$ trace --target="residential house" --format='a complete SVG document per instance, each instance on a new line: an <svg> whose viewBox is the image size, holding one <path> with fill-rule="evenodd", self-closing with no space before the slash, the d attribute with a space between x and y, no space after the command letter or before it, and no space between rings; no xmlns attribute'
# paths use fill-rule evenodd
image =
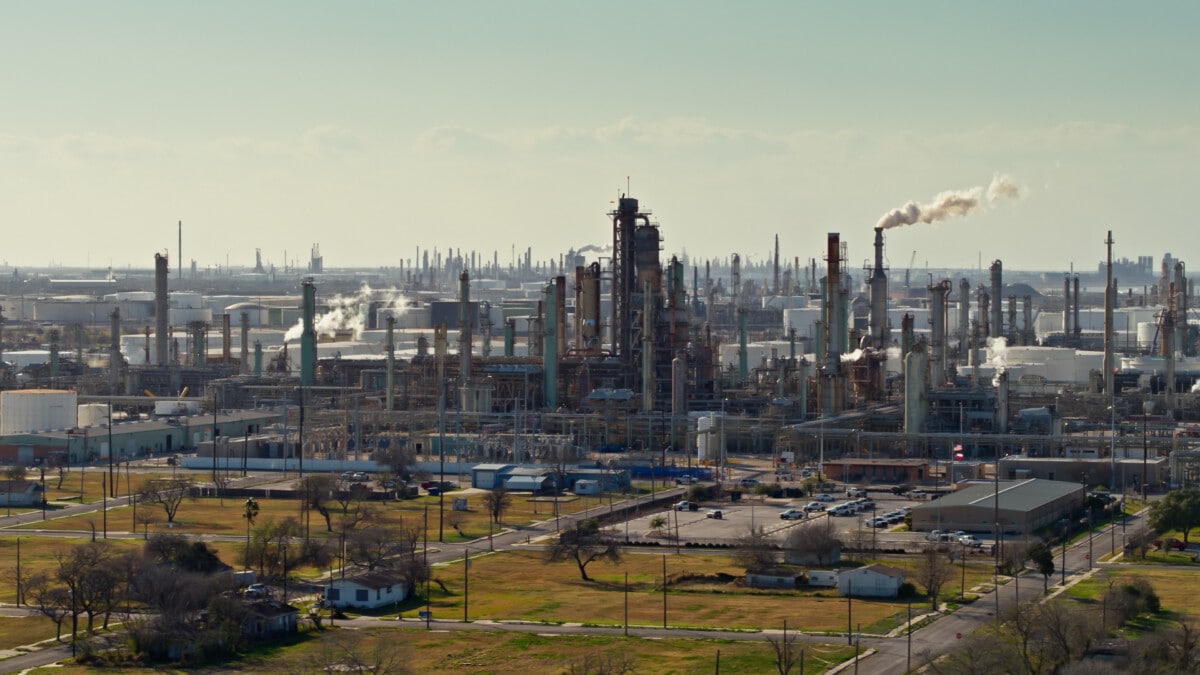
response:
<svg viewBox="0 0 1200 675"><path fill-rule="evenodd" d="M322 597L327 607L371 609L402 601L408 597L410 590L404 577L393 570L378 568L372 571L359 573L343 578L335 574L323 588Z"/></svg>
<svg viewBox="0 0 1200 675"><path fill-rule="evenodd" d="M903 570L879 564L873 564L850 570L842 571L838 576L838 591L840 595L860 597L897 597L900 587L904 582L904 574Z"/></svg>

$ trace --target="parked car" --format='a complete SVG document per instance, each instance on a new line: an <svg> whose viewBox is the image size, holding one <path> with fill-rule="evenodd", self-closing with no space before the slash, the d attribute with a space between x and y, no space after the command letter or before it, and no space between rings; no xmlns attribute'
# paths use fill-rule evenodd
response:
<svg viewBox="0 0 1200 675"><path fill-rule="evenodd" d="M1166 548L1170 548L1178 550L1185 550L1187 547L1183 541L1176 539L1168 539L1164 540L1156 540L1153 542L1154 546L1160 549Z"/></svg>
<svg viewBox="0 0 1200 675"><path fill-rule="evenodd" d="M693 476L689 475L681 475L676 480L676 485L688 485L696 483L697 479Z"/></svg>
<svg viewBox="0 0 1200 675"><path fill-rule="evenodd" d="M699 506L697 502L684 500L679 502L674 505L675 511L694 511L698 510Z"/></svg>
<svg viewBox="0 0 1200 675"><path fill-rule="evenodd" d="M803 510L807 512L811 512L824 511L826 506L819 502L813 501L804 505Z"/></svg>
<svg viewBox="0 0 1200 675"><path fill-rule="evenodd" d="M915 499L923 499L928 495L925 491L921 489L916 489L909 491L908 496Z"/></svg>
<svg viewBox="0 0 1200 675"><path fill-rule="evenodd" d="M711 510L706 513L706 518L715 519L723 519L723 512L720 510Z"/></svg>
<svg viewBox="0 0 1200 675"><path fill-rule="evenodd" d="M876 528L881 528L889 526L887 519L880 517L876 517L867 520L866 523L869 527Z"/></svg>
<svg viewBox="0 0 1200 675"><path fill-rule="evenodd" d="M806 512L802 510L790 508L780 513L780 518L786 520L795 520L804 519L806 516Z"/></svg>
<svg viewBox="0 0 1200 675"><path fill-rule="evenodd" d="M268 589L265 584L259 583L255 583L249 585L244 592L244 597L254 599L263 599L268 597Z"/></svg>
<svg viewBox="0 0 1200 675"><path fill-rule="evenodd" d="M850 487L847 491L848 496L853 497L865 497L867 493L866 494L866 490L860 488L854 487Z"/></svg>
<svg viewBox="0 0 1200 675"><path fill-rule="evenodd" d="M751 477L741 479L738 483L740 487L747 488L752 488L759 485L759 480Z"/></svg>
<svg viewBox="0 0 1200 675"><path fill-rule="evenodd" d="M982 541L971 535L965 535L958 538L958 544L974 548L982 548Z"/></svg>
<svg viewBox="0 0 1200 675"><path fill-rule="evenodd" d="M832 495L825 493L819 493L814 496L814 500L821 502L831 502L836 501Z"/></svg>
<svg viewBox="0 0 1200 675"><path fill-rule="evenodd" d="M943 534L947 534L943 531L938 529L935 529L926 534L924 538L928 541L940 541Z"/></svg>

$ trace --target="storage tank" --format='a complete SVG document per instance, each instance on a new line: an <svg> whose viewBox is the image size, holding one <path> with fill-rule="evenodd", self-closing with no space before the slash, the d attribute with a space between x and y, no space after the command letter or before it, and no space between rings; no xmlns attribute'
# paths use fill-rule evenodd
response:
<svg viewBox="0 0 1200 675"><path fill-rule="evenodd" d="M1159 331L1157 323L1153 322L1141 322L1137 324L1137 347L1140 349L1148 349L1154 347L1156 344Z"/></svg>
<svg viewBox="0 0 1200 675"><path fill-rule="evenodd" d="M73 391L35 389L0 392L0 435L27 433L74 428L77 421L77 393Z"/></svg>
<svg viewBox="0 0 1200 675"><path fill-rule="evenodd" d="M98 426L105 425L108 419L108 405L101 403L89 403L77 405L77 426L82 427Z"/></svg>
<svg viewBox="0 0 1200 675"><path fill-rule="evenodd" d="M712 413L697 419L696 433L697 445L697 461L701 463L709 462L718 463L723 459L724 437L724 431L721 413Z"/></svg>

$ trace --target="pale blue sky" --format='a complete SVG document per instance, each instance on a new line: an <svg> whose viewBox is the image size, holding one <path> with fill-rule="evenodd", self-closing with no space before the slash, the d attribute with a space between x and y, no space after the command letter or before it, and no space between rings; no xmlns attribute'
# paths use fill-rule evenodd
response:
<svg viewBox="0 0 1200 675"><path fill-rule="evenodd" d="M888 232L889 259L899 269L916 249L918 264L966 266L1000 257L1010 269L1092 269L1103 256L1104 229L1115 230L1117 256L1174 254L1195 261L1193 202L1200 189L1199 3L745 2L319 2L13 2L0 5L0 177L1 260L18 265L149 265L154 250L175 249L175 221L185 221L184 258L200 264L252 265L255 247L276 265L318 243L331 266L395 265L419 246L472 248L508 263L511 246L533 246L535 259L612 237L604 211L630 175L633 191L661 222L667 252L764 259L779 232L784 256L820 257L826 231L841 231L855 266L870 255L870 229L886 210L945 191L987 184L996 172L1011 175L1027 195L938 225L920 224Z"/></svg>

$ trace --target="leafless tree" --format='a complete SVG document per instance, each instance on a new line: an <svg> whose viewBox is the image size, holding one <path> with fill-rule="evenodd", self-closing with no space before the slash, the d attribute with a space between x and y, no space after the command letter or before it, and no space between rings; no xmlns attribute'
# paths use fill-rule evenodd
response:
<svg viewBox="0 0 1200 675"><path fill-rule="evenodd" d="M747 569L763 569L775 566L778 562L778 555L776 546L764 529L760 527L737 538L735 545L734 560L738 565Z"/></svg>
<svg viewBox="0 0 1200 675"><path fill-rule="evenodd" d="M331 517L331 511L327 501L338 492L338 482L329 474L313 474L303 478L298 485L298 492L305 509L316 510L325 520L328 532L333 532Z"/></svg>
<svg viewBox="0 0 1200 675"><path fill-rule="evenodd" d="M593 581L586 573L586 567L596 560L605 559L615 563L619 561L621 555L619 543L603 531L595 518L578 522L572 527L561 532L557 540L546 549L546 561L552 563L570 560L575 561L583 581Z"/></svg>
<svg viewBox="0 0 1200 675"><path fill-rule="evenodd" d="M842 543L834 530L821 522L811 522L794 527L788 536L784 548L784 556L786 561L798 564L810 564L818 566L828 566L839 562Z"/></svg>
<svg viewBox="0 0 1200 675"><path fill-rule="evenodd" d="M1140 524L1129 530L1126 536L1126 546L1138 553L1139 557L1144 560L1148 551L1151 546L1155 536L1154 531L1149 529L1144 524Z"/></svg>
<svg viewBox="0 0 1200 675"><path fill-rule="evenodd" d="M364 565L370 570L385 564L388 559L401 555L408 552L407 544L399 535L398 531L394 528L382 525L373 525L351 532L346 543L346 553L348 560L356 564Z"/></svg>
<svg viewBox="0 0 1200 675"><path fill-rule="evenodd" d="M503 512L512 504L512 498L507 488L501 486L497 486L483 494L483 502L493 522L497 525L501 524Z"/></svg>
<svg viewBox="0 0 1200 675"><path fill-rule="evenodd" d="M945 549L935 545L930 545L923 549L914 571L915 579L925 588L931 604L931 608L936 611L938 606L938 597L943 586L953 577L954 569Z"/></svg>
<svg viewBox="0 0 1200 675"><path fill-rule="evenodd" d="M36 573L25 582L28 605L33 612L50 618L56 624L56 640L61 640L61 630L63 621L72 614L71 595L65 586L52 585L50 577L44 573Z"/></svg>
<svg viewBox="0 0 1200 675"><path fill-rule="evenodd" d="M803 663L804 649L799 646L797 636L794 632L789 636L787 622L785 618L781 636L777 638L771 635L767 635L766 639L774 653L777 672L781 675L788 675L795 667Z"/></svg>
<svg viewBox="0 0 1200 675"><path fill-rule="evenodd" d="M366 634L358 630L339 629L326 632L322 637L314 658L301 666L300 671L316 673L342 672L359 673L370 675L397 675L409 672L407 664L409 657L404 641Z"/></svg>
<svg viewBox="0 0 1200 675"><path fill-rule="evenodd" d="M187 478L170 478L149 480L137 496L138 502L144 504L157 504L163 507L169 523L174 522L174 518L181 504L188 494L193 482Z"/></svg>

